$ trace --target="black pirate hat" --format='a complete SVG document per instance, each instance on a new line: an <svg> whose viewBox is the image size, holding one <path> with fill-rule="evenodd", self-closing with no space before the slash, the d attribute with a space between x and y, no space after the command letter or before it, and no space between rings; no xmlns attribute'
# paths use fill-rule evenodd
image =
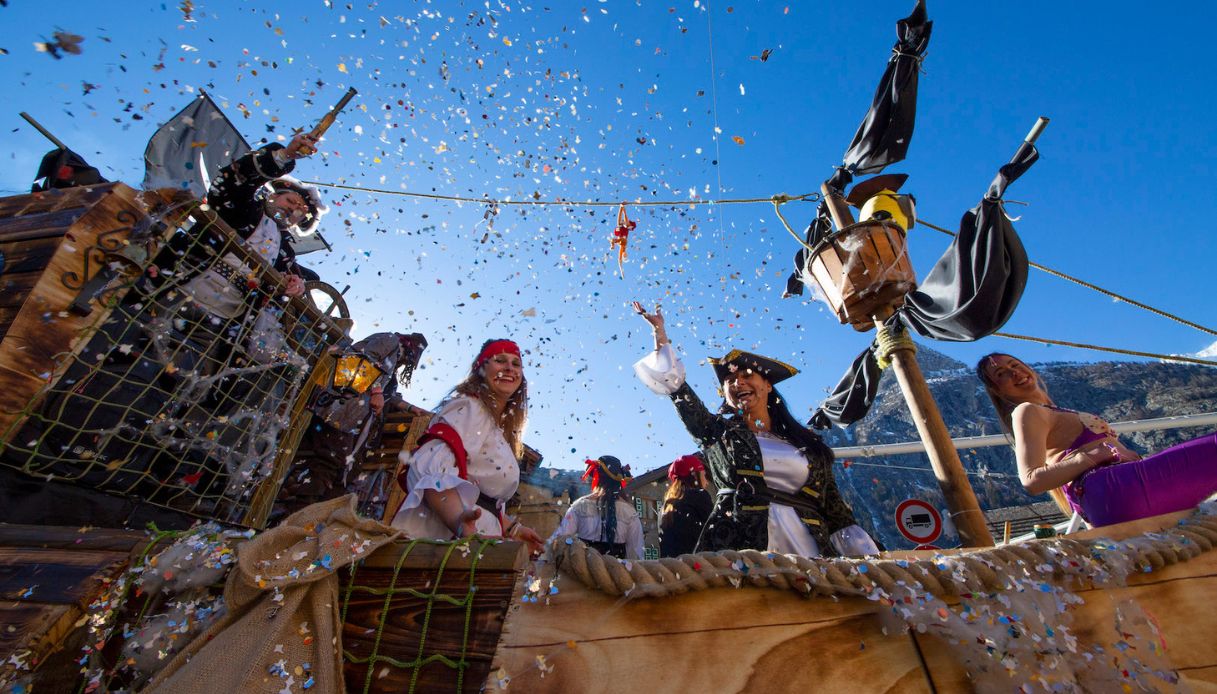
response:
<svg viewBox="0 0 1217 694"><path fill-rule="evenodd" d="M789 378L799 373L798 369L781 361L756 354L736 349L731 351L722 358L710 358L709 362L713 367L720 383L739 369L750 369L761 375L772 385Z"/></svg>

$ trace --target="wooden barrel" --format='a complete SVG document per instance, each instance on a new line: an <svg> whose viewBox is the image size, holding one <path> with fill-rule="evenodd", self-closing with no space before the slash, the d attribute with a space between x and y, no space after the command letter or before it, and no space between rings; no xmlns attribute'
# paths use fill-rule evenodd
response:
<svg viewBox="0 0 1217 694"><path fill-rule="evenodd" d="M804 281L818 286L823 297L843 324L849 323L859 332L874 328L872 317L902 304L906 294L916 287L916 279L907 252L905 233L897 226L888 222L871 220L850 225L830 235L815 246L803 271Z"/></svg>

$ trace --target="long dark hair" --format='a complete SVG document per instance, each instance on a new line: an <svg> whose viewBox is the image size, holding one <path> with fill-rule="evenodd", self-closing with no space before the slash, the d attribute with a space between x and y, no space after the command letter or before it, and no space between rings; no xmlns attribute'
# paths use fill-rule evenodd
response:
<svg viewBox="0 0 1217 694"><path fill-rule="evenodd" d="M502 415L497 423L518 461L523 455L523 434L527 424L528 408L528 394L527 381L521 369L521 382L519 388L508 399ZM470 396L479 400L493 413L493 406L496 402L496 396L487 384L483 372L483 365L478 365L476 355L468 375L463 381L453 388L452 393ZM481 354L489 344L504 339L496 338L485 341L476 354Z"/></svg>
<svg viewBox="0 0 1217 694"><path fill-rule="evenodd" d="M833 451L818 434L804 426L790 413L785 399L771 384L771 390L767 399L767 407L771 422L771 431L797 448L813 463L831 466L835 458ZM724 401L720 409L723 413L743 416L739 410L731 406Z"/></svg>
<svg viewBox="0 0 1217 694"><path fill-rule="evenodd" d="M620 480L627 474L619 459L613 456L607 455L597 458L612 475L600 474L596 476L592 495L597 501L601 522L601 541L613 545L616 541L617 519L615 503L618 498L624 498L626 493ZM615 475L619 479L612 479Z"/></svg>
<svg viewBox="0 0 1217 694"><path fill-rule="evenodd" d="M1037 372L1020 359L1006 353L995 352L984 355L977 363L975 369L976 376L981 382L998 415L998 419L1004 434L1013 449L1015 442L1012 421L1013 411L1022 403L1009 400L1000 394L997 384L993 382L986 368L992 359L999 357L1004 357L1015 360L1027 367L1034 375L1038 386L1045 394L1049 393L1046 386ZM1058 487L1048 492L1060 509L1067 515L1072 515L1074 511L1063 491Z"/></svg>

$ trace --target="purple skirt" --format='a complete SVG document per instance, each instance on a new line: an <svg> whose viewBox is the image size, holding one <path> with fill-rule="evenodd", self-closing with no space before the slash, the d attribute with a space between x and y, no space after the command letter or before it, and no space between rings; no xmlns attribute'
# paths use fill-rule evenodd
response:
<svg viewBox="0 0 1217 694"><path fill-rule="evenodd" d="M1217 432L1169 448L1143 459L1093 468L1065 486L1064 491L1072 506L1093 526L1104 526L1193 508L1210 495L1217 493Z"/></svg>

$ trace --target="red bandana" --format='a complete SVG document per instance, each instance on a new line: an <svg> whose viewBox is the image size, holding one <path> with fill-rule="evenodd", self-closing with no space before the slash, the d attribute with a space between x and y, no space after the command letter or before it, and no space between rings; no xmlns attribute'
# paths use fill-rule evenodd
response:
<svg viewBox="0 0 1217 694"><path fill-rule="evenodd" d="M486 345L475 361L475 368L479 368L496 355L507 353L520 357L521 353L517 344L510 340L496 340Z"/></svg>
<svg viewBox="0 0 1217 694"><path fill-rule="evenodd" d="M673 481L679 478L687 477L696 471L705 469L700 457L696 455L691 454L680 457L670 465L668 473L668 478Z"/></svg>

